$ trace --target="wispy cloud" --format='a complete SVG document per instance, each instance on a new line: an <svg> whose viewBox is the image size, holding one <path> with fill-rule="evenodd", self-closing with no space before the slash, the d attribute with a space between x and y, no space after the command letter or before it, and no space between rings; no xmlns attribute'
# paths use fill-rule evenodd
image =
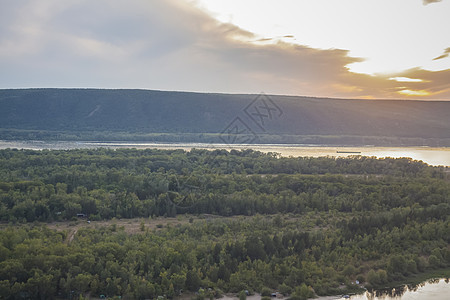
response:
<svg viewBox="0 0 450 300"><path fill-rule="evenodd" d="M443 0L423 0L423 4L426 5L433 3L440 2Z"/></svg>
<svg viewBox="0 0 450 300"><path fill-rule="evenodd" d="M433 60L437 60L445 58L449 56L450 54L450 47L446 48L443 54L433 59Z"/></svg>
<svg viewBox="0 0 450 300"><path fill-rule="evenodd" d="M418 69L412 69L401 73L375 76L353 73L348 70L348 64L361 62L363 59L349 55L349 51L341 49L318 49L290 43L285 40L276 38L270 43L254 43L259 37L234 25L221 23L198 8L182 1L103 0L87 1L28 0L4 2L0 15L0 88L27 87L79 87L134 88L212 92L257 93L263 90L267 93L338 97L393 98L409 97L450 99L450 70L435 72ZM389 80L395 77L413 78L419 80L407 81ZM412 91L408 95L401 91Z"/></svg>

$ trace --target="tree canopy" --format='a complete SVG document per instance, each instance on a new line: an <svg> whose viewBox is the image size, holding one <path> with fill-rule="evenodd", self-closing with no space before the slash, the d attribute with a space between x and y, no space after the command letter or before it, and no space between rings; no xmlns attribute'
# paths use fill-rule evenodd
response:
<svg viewBox="0 0 450 300"><path fill-rule="evenodd" d="M40 299L63 298L71 299L84 295L142 299L162 297L172 298L186 291L198 292L198 297L212 297L224 292L241 293L246 290L251 292L280 291L296 299L358 290L357 280L368 288L382 286L393 280L401 280L418 273L450 266L450 187L447 169L434 167L408 159L380 159L363 157L339 158L285 158L273 153L265 154L253 151L159 150L109 149L58 151L0 150L0 219L3 223L0 232L0 299ZM153 228L146 226L147 219L173 217L190 220L174 226L163 225ZM140 218L139 231L131 233L114 223L119 218ZM57 221L73 224L74 229L52 230L45 223ZM111 220L107 226L87 225L87 221Z"/></svg>

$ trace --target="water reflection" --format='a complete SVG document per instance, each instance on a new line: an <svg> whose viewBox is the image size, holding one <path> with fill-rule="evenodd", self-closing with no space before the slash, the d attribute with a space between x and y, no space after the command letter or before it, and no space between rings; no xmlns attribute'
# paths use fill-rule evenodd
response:
<svg viewBox="0 0 450 300"><path fill-rule="evenodd" d="M432 300L446 300L450 298L449 295L450 291L449 278L443 279L431 279L422 283L414 285L406 285L400 286L390 289L385 289L369 292L359 295L351 296L350 299L355 300L389 300L393 299L400 300L398 299L405 300L419 299Z"/></svg>

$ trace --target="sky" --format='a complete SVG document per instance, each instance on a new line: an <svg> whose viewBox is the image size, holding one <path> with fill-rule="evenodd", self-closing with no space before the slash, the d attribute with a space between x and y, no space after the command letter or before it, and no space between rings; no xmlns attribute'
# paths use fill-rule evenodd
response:
<svg viewBox="0 0 450 300"><path fill-rule="evenodd" d="M350 98L450 100L450 0L211 0L22 0L18 1L0 0L0 88L127 88L226 93L258 93L326 97Z"/></svg>

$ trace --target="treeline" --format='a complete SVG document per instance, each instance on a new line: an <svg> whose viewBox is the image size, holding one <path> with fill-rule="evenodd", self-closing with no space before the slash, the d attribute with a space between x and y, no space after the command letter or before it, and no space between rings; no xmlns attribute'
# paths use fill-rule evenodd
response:
<svg viewBox="0 0 450 300"><path fill-rule="evenodd" d="M76 131L64 131L25 129L10 129L0 128L0 140L51 141L78 141L82 142L91 141L96 142L103 141L107 142L114 141L120 141L160 143L194 143L219 144L223 143L226 136L220 133L206 133L200 132L194 133L190 132L186 133L172 132L142 132L110 131L106 130L100 131L96 130ZM339 134L333 135L328 135L306 134L302 135L288 134L277 134L259 133L253 142L255 144L288 144L311 145L333 145L340 146L344 145L363 146L370 145L394 147L395 146L402 147L413 146L450 147L450 138L446 137L404 137L343 135ZM234 136L239 140L245 140L249 137L243 134L240 139L238 134Z"/></svg>
<svg viewBox="0 0 450 300"><path fill-rule="evenodd" d="M21 222L70 220L83 213L93 220L158 216L174 216L181 213L206 213L226 216L283 213L302 213L312 211L334 211L345 212L368 211L381 211L399 207L440 205L431 214L445 214L449 211L447 200L450 190L443 168L436 168L408 159L380 159L361 157L349 158L282 158L273 153L265 154L249 150L237 151L175 150L98 150L55 151L0 150L0 220L7 222Z"/></svg>

